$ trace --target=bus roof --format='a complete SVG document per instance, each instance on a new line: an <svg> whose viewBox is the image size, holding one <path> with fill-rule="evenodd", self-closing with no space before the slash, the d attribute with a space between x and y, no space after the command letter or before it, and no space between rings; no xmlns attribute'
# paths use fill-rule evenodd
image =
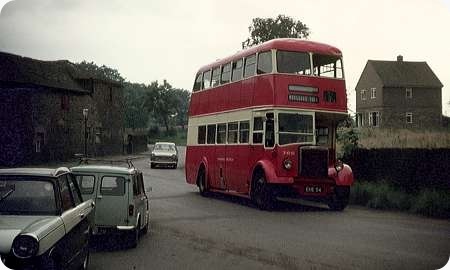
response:
<svg viewBox="0 0 450 270"><path fill-rule="evenodd" d="M202 72L210 69L227 63L234 60L242 58L255 53L269 50L273 49L277 49L290 51L294 51L309 52L328 55L338 56L338 57L342 56L341 51L335 47L322 43L292 38L282 38L278 39L274 39L252 47L243 50L231 56L218 60L213 63L204 66L199 69L198 72Z"/></svg>

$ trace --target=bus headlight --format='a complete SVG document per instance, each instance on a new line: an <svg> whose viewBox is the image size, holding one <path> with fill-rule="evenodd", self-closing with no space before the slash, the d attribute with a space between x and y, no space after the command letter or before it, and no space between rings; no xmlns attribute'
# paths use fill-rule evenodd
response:
<svg viewBox="0 0 450 270"><path fill-rule="evenodd" d="M37 239L30 235L20 235L15 238L15 239L12 246L12 250L14 255L19 258L29 258L35 256L38 251L39 247L39 243L38 243Z"/></svg>
<svg viewBox="0 0 450 270"><path fill-rule="evenodd" d="M284 167L286 170L290 170L292 167L292 161L289 159L285 159L283 162Z"/></svg>
<svg viewBox="0 0 450 270"><path fill-rule="evenodd" d="M341 160L337 160L335 164L335 168L337 172L339 172L343 169L344 165L342 161Z"/></svg>

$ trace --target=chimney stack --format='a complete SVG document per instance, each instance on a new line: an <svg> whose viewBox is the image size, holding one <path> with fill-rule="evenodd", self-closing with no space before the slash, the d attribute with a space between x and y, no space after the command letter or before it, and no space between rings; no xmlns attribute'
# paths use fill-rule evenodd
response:
<svg viewBox="0 0 450 270"><path fill-rule="evenodd" d="M399 62L403 62L403 56L402 55L398 55L397 58L398 63Z"/></svg>

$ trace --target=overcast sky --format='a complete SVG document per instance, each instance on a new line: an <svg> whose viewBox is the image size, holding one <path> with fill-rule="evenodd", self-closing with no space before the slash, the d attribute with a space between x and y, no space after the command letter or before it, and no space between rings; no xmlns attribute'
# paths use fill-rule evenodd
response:
<svg viewBox="0 0 450 270"><path fill-rule="evenodd" d="M444 85L443 92L443 112L450 116L450 31L450 0L314 0L279 0L275 1L261 0L230 0L226 1L206 0L45 0L0 0L0 7L6 3L0 13L0 51L8 52L43 60L53 60L66 59L76 63L85 60L116 68L128 81L143 83L165 79L175 87L191 90L195 74L198 68L213 61L230 55L240 50L242 41L249 36L248 27L254 17L275 17L279 14L287 15L306 24L311 30L310 40L326 43L340 48L343 53L350 109L355 110L355 96L354 89L367 60L395 60L397 55L402 54L405 61L426 61Z"/></svg>

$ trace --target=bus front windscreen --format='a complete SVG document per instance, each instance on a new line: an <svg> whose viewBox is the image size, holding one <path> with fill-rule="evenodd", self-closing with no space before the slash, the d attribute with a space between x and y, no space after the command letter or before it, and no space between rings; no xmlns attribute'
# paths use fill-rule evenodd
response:
<svg viewBox="0 0 450 270"><path fill-rule="evenodd" d="M313 143L314 138L313 119L312 115L299 114L295 113L278 113L279 133L279 144L282 145L294 143Z"/></svg>

